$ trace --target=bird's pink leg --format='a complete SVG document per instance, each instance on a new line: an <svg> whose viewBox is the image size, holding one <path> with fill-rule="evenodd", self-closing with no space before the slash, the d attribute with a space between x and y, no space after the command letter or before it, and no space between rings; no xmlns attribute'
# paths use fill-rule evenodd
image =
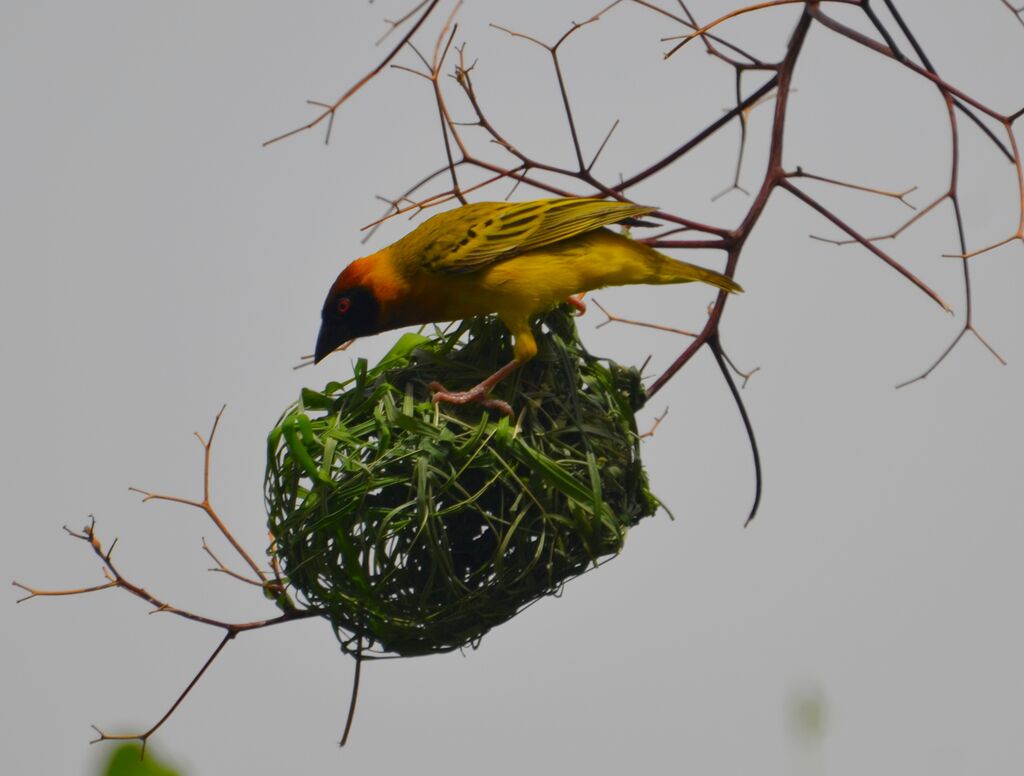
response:
<svg viewBox="0 0 1024 776"><path fill-rule="evenodd" d="M569 305L576 309L577 313L576 312L577 317L584 315L587 310L587 305L583 302L583 298L586 292L585 292L568 297L566 301Z"/></svg>
<svg viewBox="0 0 1024 776"><path fill-rule="evenodd" d="M494 386L514 371L519 365L518 360L513 360L474 387L462 392L451 392L438 382L432 382L429 387L435 392L432 399L434 403L443 402L457 404L478 403L486 408L498 410L511 417L515 414L508 403L498 399L487 398L487 394L492 390Z"/></svg>

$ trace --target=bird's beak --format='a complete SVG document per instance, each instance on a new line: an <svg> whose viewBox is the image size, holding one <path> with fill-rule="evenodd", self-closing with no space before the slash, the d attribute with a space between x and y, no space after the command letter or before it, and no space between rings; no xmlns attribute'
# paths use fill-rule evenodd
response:
<svg viewBox="0 0 1024 776"><path fill-rule="evenodd" d="M319 332L314 353L314 364L318 364L327 356L334 351L338 343L334 342L328 331L327 327L322 326Z"/></svg>

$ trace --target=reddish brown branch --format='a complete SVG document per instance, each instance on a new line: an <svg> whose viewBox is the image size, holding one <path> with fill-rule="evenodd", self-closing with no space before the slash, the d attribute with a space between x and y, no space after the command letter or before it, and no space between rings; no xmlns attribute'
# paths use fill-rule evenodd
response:
<svg viewBox="0 0 1024 776"><path fill-rule="evenodd" d="M721 346L717 332L709 338L708 343L739 412L748 439L753 461L755 476L755 487L754 500L743 527L748 526L756 516L761 501L763 489L763 475L759 450L754 429L743 399L729 370L729 366L735 367L725 354Z"/></svg>
<svg viewBox="0 0 1024 776"><path fill-rule="evenodd" d="M968 332L972 333L979 342L998 360L1001 365L1006 366L1007 362L976 329L972 323L966 323L953 340L943 351L937 359L922 373L895 386L897 390L928 378L936 368L941 365Z"/></svg>
<svg viewBox="0 0 1024 776"><path fill-rule="evenodd" d="M923 219L946 200L952 197L948 190L942 194L912 216L893 231L886 234L865 238L866 241L871 243L896 239L908 229ZM816 235L809 235L812 239L840 246L857 244L860 242L853 238L839 239L829 238Z"/></svg>
<svg viewBox="0 0 1024 776"><path fill-rule="evenodd" d="M688 34L681 36L670 36L662 39L663 42L681 39L679 43L663 55L667 59L692 40L705 35L712 29L723 23L739 16L779 6L800 4L805 6L816 5L818 1L855 5L860 5L863 0L818 0L812 4L806 0L766 0L768 1L753 4L736 9L727 13L710 23L699 28Z"/></svg>
<svg viewBox="0 0 1024 776"><path fill-rule="evenodd" d="M779 181L778 185L791 193L849 235L853 239L885 262L909 280L940 306L948 313L952 313L952 309L938 294L902 265L886 253L878 248L867 238L863 236L815 200L784 178Z"/></svg>
<svg viewBox="0 0 1024 776"><path fill-rule="evenodd" d="M958 254L967 258L1024 237L1024 173L1011 131L1003 144L982 120L997 120L1007 131L1018 114L1005 117L941 78L891 1L883 0L900 30L920 60L920 65L903 54L896 40L865 0L826 0L830 3L860 7L880 37L880 42L839 22L822 12L823 3L806 0L778 0L749 4L736 9L707 24L699 25L683 1L681 17L645 0L614 0L583 23L574 24L551 45L532 35L501 27L497 28L545 49L551 59L575 160L574 167L566 167L526 155L489 120L474 89L462 45L453 78L461 88L476 118L472 122L456 121L447 107L439 74L453 36L446 36L451 17L437 35L433 61L424 60L435 95L447 165L415 185L407 196L445 170L453 183L448 191L409 201L408 207L393 202L389 216L403 212L418 211L455 199L465 201L466 188L461 185L455 169L465 166L490 173L480 189L503 178L558 196L608 196L623 199L628 189L665 170L736 118L740 127L740 147L732 189L738 187L747 133L746 114L754 105L778 95L772 127L772 143L764 180L739 226L732 230L695 222L666 210L653 214L669 223L716 236L719 240L669 240L662 236L645 240L657 248L717 248L727 252L726 273L734 273L747 238L763 212L772 191L781 185L848 234L850 242L858 242L913 282L946 310L950 307L920 279L871 243L897 236L949 198L959 214L955 187L913 216L891 235L867 239L788 180L781 167L787 103L794 71L804 37L812 20L847 38L897 62L933 83L952 107L968 116L1016 164L1021 190L1021 218L1017 233L988 247ZM611 136L606 136L588 165L585 161L579 128L571 106L570 93L558 48L581 28L592 24L614 8L628 5L644 9L686 27L683 42L699 37L708 52L735 69L736 106L660 160L630 175L621 176L618 184L606 184L593 174L594 163ZM801 5L803 10L781 62L772 65L724 40L713 29L738 16L783 5ZM720 295L703 330L650 389L657 391L718 329L726 298ZM514 157L514 164L497 164L476 154L462 131L468 128L482 130L490 141ZM905 196L911 191L888 191L807 173L799 168L789 177L803 177L894 198L913 208ZM746 98L742 98L741 77L746 70L769 71L769 79ZM559 176L575 183L555 184L549 178ZM958 153L953 120L955 169ZM591 190L579 191L580 183Z"/></svg>
<svg viewBox="0 0 1024 776"><path fill-rule="evenodd" d="M388 27L385 32L374 44L379 45L409 19L427 4L431 0L422 0L418 4L396 20L384 20Z"/></svg>
<svg viewBox="0 0 1024 776"><path fill-rule="evenodd" d="M684 2L679 2L686 19L640 0L630 3L676 21L688 29L685 39L701 38L707 52L735 69L736 106L661 159L609 185L593 174L594 160L587 165L558 47L581 27L591 24L621 2L613 2L582 24L575 24L552 45L532 36L506 28L498 28L545 49L550 57L575 161L571 168L527 155L489 119L474 88L462 45L454 76L475 116L473 121L455 121L444 102L435 67L433 80L441 122L447 127L444 139L449 171L462 164L492 174L484 186L503 176L546 193L562 196L605 196L624 199L626 191L673 165L736 118L740 126L740 145L731 190L738 188L747 134L746 115L753 106L776 97L768 163L763 180L740 224L734 230L695 222L665 209L652 215L677 226L643 241L660 249L714 248L727 252L726 275L734 275L745 244L763 213L772 192L781 186L849 235L836 243L859 243L906 277L946 311L950 306L922 280L873 243L894 238L932 212L947 198L952 203L962 244L962 256L968 258L1014 240L1024 235L1024 174L1010 127L1019 114L1006 117L940 78L890 0L883 0L922 64L918 64L902 54L896 40L864 0L831 0L840 4L857 6L864 12L881 37L882 43L854 31L822 13L820 2L786 0L748 5L700 27ZM788 179L798 177L892 198L913 209L906 196L916 189L890 191L805 172L800 167L788 175L781 166L789 98L793 76L805 36L813 20L896 61L934 84L949 105L953 144L950 188L889 235L867 238ZM969 253L964 245L962 218L955 184L959 161L959 147L954 110L965 114L1016 165L1021 191L1021 218L1017 234L993 245ZM725 42L709 30L735 16L775 6L800 4L803 9L781 61L772 65ZM720 293L703 328L663 374L654 381L649 391L653 396L699 349L716 337L728 296ZM476 154L463 131L482 130L489 142L507 152L515 161L504 166ZM742 97L742 76L746 70L767 71L770 77L748 97ZM453 177L453 189L409 204L409 209L419 210L457 197L461 192ZM976 332L971 321L970 277L965 263L967 314L964 331ZM681 231L701 231L718 239L669 239L669 235ZM1007 142L1002 142L984 122L995 119L1007 130ZM715 357L746 381L751 373L738 371L723 351ZM457 160L448 144L449 135L461 155ZM606 135L595 159L609 142ZM605 311L607 322L620 319ZM564 186L555 181L560 178L570 182Z"/></svg>
<svg viewBox="0 0 1024 776"><path fill-rule="evenodd" d="M225 574L242 582L262 588L263 588L265 583L263 581L247 577L227 567L216 555L208 545L204 536L202 539L202 548L217 565L209 571L217 572Z"/></svg>
<svg viewBox="0 0 1024 776"><path fill-rule="evenodd" d="M1000 0L1001 3L1015 16L1022 26L1024 26L1024 6L1016 7L1009 2L1009 0Z"/></svg>
<svg viewBox="0 0 1024 776"><path fill-rule="evenodd" d="M112 588L118 586L117 581L109 581L106 583L93 586L58 590L42 590L31 587L13 580L12 585L25 591L29 594L16 600L17 604L36 597L58 596L67 596L83 594Z"/></svg>
<svg viewBox="0 0 1024 776"><path fill-rule="evenodd" d="M653 437L658 428L667 416L669 409L666 407L662 413L654 419L653 423L649 430L639 435L640 440Z"/></svg>
<svg viewBox="0 0 1024 776"><path fill-rule="evenodd" d="M221 642L163 716L144 733L110 734L94 726L99 736L94 742L104 740L140 740L144 750L148 740L178 708L221 652L227 643L241 633L320 615L319 609L297 609L286 593L286 582L281 578L276 560L272 560L272 579L254 565L250 557L233 538L209 504L210 480L210 450L224 408L217 414L208 438L195 434L204 448L204 498L199 501L142 492L147 499L158 499L187 504L205 510L257 574L256 578L249 578L230 569L220 560L203 540L203 548L216 564L215 570L262 589L263 593L275 601L281 614L270 618L241 622L233 622L200 614L177 607L127 578L112 559L116 538L106 550L96 532L96 522L94 518L80 531L63 528L69 535L88 544L102 564L102 572L107 581L101 584L70 589L44 590L16 582L12 584L28 593L21 601L37 597L77 595L114 588L119 588L150 605L152 613L169 613L188 620L224 630L224 635Z"/></svg>
<svg viewBox="0 0 1024 776"><path fill-rule="evenodd" d="M143 733L129 734L108 734L95 725L91 726L99 736L89 743L97 743L101 741L122 740L139 740L142 748L142 756L144 756L147 743L149 739L173 714L219 655L228 642L235 638L237 633L229 630L215 649L192 679L166 712L156 723Z"/></svg>
<svg viewBox="0 0 1024 776"><path fill-rule="evenodd" d="M706 127L665 157L613 187L614 191L621 193L663 170L696 148L735 118L742 117L747 109L775 90L779 82L779 76L775 74L749 96L717 120Z"/></svg>
<svg viewBox="0 0 1024 776"><path fill-rule="evenodd" d="M944 200L949 199L953 208L960 246L959 254L948 254L965 260L963 272L966 313L963 326L955 338L932 365L922 374L897 386L901 387L925 378L945 359L962 340L965 333L970 332L1003 364L1003 359L982 336L973 325L973 301L971 291L969 259L1019 239L1024 241L1024 171L1012 126L1016 116L1003 116L973 100L966 100L991 118L997 119L1007 134L1009 147L997 138L994 133L965 102L962 93L951 87L942 79L898 10L892 0L884 0L886 6L921 62L921 67L908 60L868 5L864 3L864 11L885 40L887 49L881 52L919 73L923 70L939 91L947 107L952 141L952 154L949 189L944 194L894 232L878 239L894 238L929 212ZM1000 150L1014 164L1018 180L1018 199L1020 216L1016 233L1007 238L977 250L968 252L958 192L960 146L956 115L956 109L965 114ZM871 42L849 28L822 15L819 9L815 9L816 17L836 32L864 45L878 49Z"/></svg>
<svg viewBox="0 0 1024 776"><path fill-rule="evenodd" d="M593 303L605 314L606 320L598 324L595 328L600 328L614 322L618 322L630 325L652 329L665 332L678 334L690 337L694 337L699 336L695 332L647 322L624 318L618 316L611 313L594 298Z"/></svg>
<svg viewBox="0 0 1024 776"><path fill-rule="evenodd" d="M344 747L347 743L352 727L354 720L361 680L362 663L364 662L362 640L360 639L354 652L355 665L349 706L342 736L339 742L339 747Z"/></svg>
<svg viewBox="0 0 1024 776"><path fill-rule="evenodd" d="M314 610L303 610L294 614L288 613L269 619L235 623L220 620L179 608L155 596L139 585L132 582L121 573L112 560L112 553L117 540L105 552L95 529L96 523L94 517L79 533L66 527L64 529L68 534L87 543L102 562L104 574L108 580L107 584L71 591L44 591L17 584L32 593L29 597L50 595L71 594L118 587L153 606L152 613L163 612L170 613L195 622L235 632L241 632L263 628L293 619L314 616L320 613Z"/></svg>
<svg viewBox="0 0 1024 776"><path fill-rule="evenodd" d="M725 351L722 349L720 354L726 363L738 377L742 378L741 389L745 389L750 380L762 367L756 366L751 369L746 371L742 370L736 365Z"/></svg>
<svg viewBox="0 0 1024 776"><path fill-rule="evenodd" d="M807 9L814 19L833 31L878 53L893 59L926 79L931 81L945 93L957 98L993 119L1002 122L1006 121L1006 116L985 105L962 90L953 86L938 76L934 70L916 63L886 46L851 28L824 13L816 2L807 2ZM841 2L844 0L830 0L834 2ZM856 0L859 4L862 0Z"/></svg>
<svg viewBox="0 0 1024 776"><path fill-rule="evenodd" d="M95 529L95 519L91 519L89 524L79 532L63 529L70 535L87 543L102 562L104 575L108 581L104 584L67 590L41 590L16 582L12 584L30 593L23 600L40 596L72 595L98 591L116 587L122 589L153 606L152 613L165 612L199 623L223 629L224 635L222 641L164 715L145 732L132 734L109 734L94 726L99 736L93 743L103 740L139 740L144 748L149 738L161 727L180 705L217 657L225 645L240 633L319 615L318 610L287 608L277 617L247 622L233 623L209 617L176 607L150 593L145 589L127 579L113 563L112 554L116 541L105 551ZM264 583L259 586L266 589L276 584L275 592L283 596L283 585L278 577L277 582Z"/></svg>
<svg viewBox="0 0 1024 776"><path fill-rule="evenodd" d="M211 453L213 439L225 408L224 405L216 415L208 440L203 438L198 432L193 433L202 445L204 453L203 482L203 495L201 500L196 500L154 493L133 487L128 489L143 496L143 503L153 500L172 502L194 507L204 511L214 523L219 530L261 581L266 581L266 572L260 568L236 539L220 518L210 501L210 475Z"/></svg>
<svg viewBox="0 0 1024 776"><path fill-rule="evenodd" d="M730 277L734 276L743 246L763 213L774 188L785 181L782 159L785 136L785 123L791 91L792 77L811 22L810 16L805 12L800 18L791 37L784 60L778 65L776 76L772 79L777 82L778 88L766 176L745 217L739 227L729 235L728 252L725 274ZM717 332L728 294L720 292L706 323L700 333L647 390L648 398L656 394Z"/></svg>
<svg viewBox="0 0 1024 776"><path fill-rule="evenodd" d="M750 67L754 68L765 65L760 59L735 45L712 33L706 32L700 38L704 45L707 52L718 59L735 68ZM687 18L685 20L640 0L633 0L637 3L671 18L692 30L697 30L700 26L684 0L677 0ZM720 51L719 46L726 49L743 58L742 62Z"/></svg>
<svg viewBox="0 0 1024 776"><path fill-rule="evenodd" d="M421 0L391 26L384 37L416 17L409 30L381 62L333 102L308 101L323 110L313 121L268 141L265 146L326 122L325 143L329 140L337 109L390 65L416 74L431 83L446 163L388 203L388 212L372 225L367 238L381 221L406 212L412 219L426 209L454 201L467 202L466 195L504 180L556 196L601 196L624 200L631 189L673 166L736 119L740 140L730 192L739 188L749 130L747 116L753 107L775 98L768 157L763 178L737 227L700 223L672 211L670 204L651 215L669 226L643 242L663 250L709 248L726 252L725 274L734 278L745 245L764 213L773 191L780 186L850 236L836 244L860 244L895 269L946 310L950 307L922 281L874 243L895 238L949 200L959 239L963 271L964 321L959 333L928 369L902 386L928 377L969 332L1005 364L975 327L969 260L1008 243L1024 240L1024 166L1013 129L1024 109L1007 114L986 105L941 77L891 0L882 0L899 32L883 23L867 0L777 0L747 5L701 26L681 0L682 17L644 0L615 0L582 23L573 25L552 45L511 29L504 31L544 48L550 57L574 158L567 165L527 154L513 142L518 138L493 124L474 88L464 46L455 46L457 3L436 35L432 58L423 57L411 41L439 5L439 0ZM905 198L911 191L887 191L807 173L799 167L787 174L783 168L786 122L794 74L810 27L816 22L835 33L897 63L935 86L947 109L952 142L949 188L890 234L868 239L792 182L798 177L892 198L913 207ZM639 7L687 30L680 45L699 37L708 55L734 69L734 106L656 161L625 171L614 184L593 171L619 123L614 123L587 164L583 129L574 115L572 93L559 46L616 7ZM95 521L73 536L88 543L101 561L106 583L72 589L42 590L13 582L27 594L21 601L37 597L78 595L118 587L152 606L154 612L166 612L224 630L223 639L165 714L146 732L132 735L108 734L96 728L101 740L139 739L143 746L177 709L226 646L239 633L317 615L319 611L297 609L286 596L286 583L273 556L270 572L261 569L227 529L210 502L211 445L221 416L218 412L208 439L197 436L204 449L203 496L196 500L132 489L148 500L164 500L203 509L255 576L232 571L203 541L203 548L216 565L213 570L261 588L275 599L282 614L268 619L235 623L182 610L124 577L112 560L113 544L105 551L95 532ZM1019 215L1016 232L985 247L969 251L958 189L960 158L958 115L965 115L1015 166ZM607 318L599 327L615 321L684 335L692 339L647 392L652 397L706 344L713 355L739 411L752 451L756 480L754 501L747 523L756 515L763 489L761 462L753 428L733 373L743 378L743 386L755 371L741 372L722 348L719 331L729 295L720 292L698 333L613 316L598 303ZM803 7L780 62L769 62L732 44L712 30L736 16L784 5ZM822 11L823 1L858 7L870 23L869 36L834 19ZM459 55L453 76L460 104L464 96L472 121L458 121L449 105L448 83L440 77L453 48ZM341 744L346 743L352 726L363 661L362 644L358 642L351 700ZM393 62L406 46L420 58L424 72ZM746 71L766 72L765 81L747 96L742 96ZM1024 9L1000 0L1024 25ZM699 232L698 239L668 239L683 232ZM664 412L641 438L652 435L665 416ZM496 153L476 152L479 141Z"/></svg>
<svg viewBox="0 0 1024 776"><path fill-rule="evenodd" d="M806 172L799 165L795 171L786 175L790 178L798 177L828 183L840 187L873 194L894 199L900 202L910 209L917 211L916 207L906 200L906 196L919 189L916 185L899 192L856 184Z"/></svg>
<svg viewBox="0 0 1024 776"><path fill-rule="evenodd" d="M313 128L327 118L331 118L344 103L378 75L397 55L431 14L441 0L431 0L430 4L400 41L378 65L360 79L336 100L327 106L324 111L308 123L270 139L261 144L265 147L284 139Z"/></svg>

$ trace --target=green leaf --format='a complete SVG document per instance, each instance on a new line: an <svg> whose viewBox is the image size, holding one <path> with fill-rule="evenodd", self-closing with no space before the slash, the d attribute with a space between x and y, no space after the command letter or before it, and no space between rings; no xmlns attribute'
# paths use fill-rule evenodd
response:
<svg viewBox="0 0 1024 776"><path fill-rule="evenodd" d="M407 332L401 336L395 344L373 368L370 372L375 375L399 365L409 357L415 349L431 341L427 336L412 332Z"/></svg>
<svg viewBox="0 0 1024 776"><path fill-rule="evenodd" d="M283 434L286 444L294 459L311 479L315 481L322 481L323 479L318 465L314 460L300 436L302 425L298 418L294 416L285 421L282 427ZM305 418L307 425L310 421L303 415L299 417Z"/></svg>
<svg viewBox="0 0 1024 776"><path fill-rule="evenodd" d="M113 750L106 764L105 769L99 772L102 776L182 776L181 772L168 766L155 757L151 750L147 749L144 759L142 755L142 747L136 743L127 743L119 746Z"/></svg>

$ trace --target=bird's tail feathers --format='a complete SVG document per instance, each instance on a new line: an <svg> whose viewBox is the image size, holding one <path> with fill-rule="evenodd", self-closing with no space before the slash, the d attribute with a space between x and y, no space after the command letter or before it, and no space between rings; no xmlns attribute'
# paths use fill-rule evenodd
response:
<svg viewBox="0 0 1024 776"><path fill-rule="evenodd" d="M663 255L664 260L658 269L659 279L665 283L693 282L697 281L702 282L732 293L743 293L742 287L732 279L716 271L678 260Z"/></svg>

